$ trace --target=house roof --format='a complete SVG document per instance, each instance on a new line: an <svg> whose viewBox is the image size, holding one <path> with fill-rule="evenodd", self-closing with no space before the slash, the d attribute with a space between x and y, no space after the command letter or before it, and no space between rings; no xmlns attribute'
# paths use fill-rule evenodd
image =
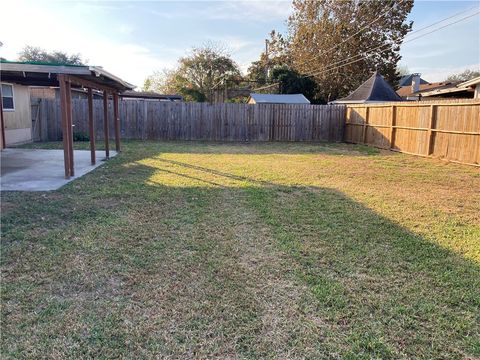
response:
<svg viewBox="0 0 480 360"><path fill-rule="evenodd" d="M399 84L400 87L407 86L411 86L413 78L416 74L408 74L410 75L405 75L400 79ZM420 79L420 84L429 84L428 82L421 78Z"/></svg>
<svg viewBox="0 0 480 360"><path fill-rule="evenodd" d="M480 77L475 78L464 82L447 82L449 81L424 84L420 84L418 92L411 92L411 86L404 86L397 90L397 94L403 97L422 95L423 96L434 96L438 95L455 93L464 92L468 93L473 91L472 87L480 83Z"/></svg>
<svg viewBox="0 0 480 360"><path fill-rule="evenodd" d="M473 93L475 91L471 87L463 85L465 83L453 82L432 89L428 89L419 91L418 94L420 94L424 97L433 96L443 95L456 93L465 93L462 95L468 96L469 93ZM460 95L462 94L458 94L456 96Z"/></svg>
<svg viewBox="0 0 480 360"><path fill-rule="evenodd" d="M0 72L2 81L8 81L25 85L48 86L58 86L58 82L57 75L61 74L74 76L81 79L97 84L102 87L111 88L119 91L132 90L135 86L106 71L102 67L96 66L71 65L65 64L54 64L34 62L16 62L0 60Z"/></svg>
<svg viewBox="0 0 480 360"><path fill-rule="evenodd" d="M419 91L415 93L413 92L412 91L412 87L407 85L408 86L403 86L397 90L397 94L402 97L405 97L418 95L419 92L428 91L439 88L452 86L452 82L435 82L437 83L432 83L420 84L419 87ZM458 83L453 83L453 87L454 86Z"/></svg>
<svg viewBox="0 0 480 360"><path fill-rule="evenodd" d="M333 103L347 103L351 102L355 103L368 102L397 101L402 101L402 99L394 90L384 79L378 72L374 72L372 76L366 81L362 84L354 91L346 97L334 101Z"/></svg>
<svg viewBox="0 0 480 360"><path fill-rule="evenodd" d="M148 92L132 91L128 90L121 94L121 97L126 98L131 98L152 99L164 100L177 101L183 101L183 97L181 95L173 94L162 94L154 92Z"/></svg>
<svg viewBox="0 0 480 360"><path fill-rule="evenodd" d="M474 78L464 82L460 84L459 85L459 86L468 87L480 84L480 76L475 78Z"/></svg>
<svg viewBox="0 0 480 360"><path fill-rule="evenodd" d="M310 104L310 101L302 94L267 94L251 93L250 98L254 100L258 104Z"/></svg>

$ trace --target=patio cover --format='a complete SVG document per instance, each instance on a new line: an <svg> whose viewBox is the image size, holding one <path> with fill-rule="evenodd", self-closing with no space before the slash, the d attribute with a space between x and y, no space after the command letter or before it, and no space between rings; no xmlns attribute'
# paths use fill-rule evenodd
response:
<svg viewBox="0 0 480 360"><path fill-rule="evenodd" d="M55 86L60 88L60 99L63 136L65 177L67 179L74 175L73 131L71 101L71 87L87 88L88 97L88 117L90 141L91 163L95 164L96 160L95 147L95 138L93 122L93 89L103 91L105 147L106 158L109 159L108 108L108 97L112 94L114 107L114 120L116 151L120 152L120 131L118 111L118 104L119 94L127 90L131 90L135 87L97 66L72 65L29 62L13 62L2 60L0 64L0 77L2 81L31 86ZM2 139L4 139L3 111L0 107L1 121L1 126ZM5 141L1 141L2 149L5 145Z"/></svg>

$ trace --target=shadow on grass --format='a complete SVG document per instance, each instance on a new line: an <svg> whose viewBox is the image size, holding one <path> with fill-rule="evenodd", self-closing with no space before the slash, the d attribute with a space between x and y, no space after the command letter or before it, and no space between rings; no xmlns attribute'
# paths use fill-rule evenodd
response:
<svg viewBox="0 0 480 360"><path fill-rule="evenodd" d="M158 155L158 148L146 146L137 153L125 153L93 172L54 193L11 193L2 195L2 266L4 275L2 297L2 352L7 356L21 356L31 352L69 356L122 356L131 355L269 357L287 355L296 357L391 358L425 358L479 356L480 267L475 263L426 240L337 191L322 188L282 186L200 166L169 160L161 160L194 172L194 176L170 171L169 175L202 182L209 186L177 187L150 182L152 176L166 170L138 164L123 166L147 157ZM272 299L259 289L270 286L256 268L241 266L240 259L247 251L243 242L249 233L260 254L271 241L282 260L279 265L264 263L275 279L292 281L307 293L293 301L290 295L274 301L289 303L288 315L278 317L276 337L264 332L265 307ZM239 187L223 184L222 178L243 182ZM214 175L220 179L213 182L201 174ZM312 319L320 319L320 329Z"/></svg>

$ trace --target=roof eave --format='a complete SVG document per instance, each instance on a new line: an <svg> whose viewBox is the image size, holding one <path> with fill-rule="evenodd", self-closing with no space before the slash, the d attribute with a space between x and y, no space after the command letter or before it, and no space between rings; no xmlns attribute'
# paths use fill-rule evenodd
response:
<svg viewBox="0 0 480 360"><path fill-rule="evenodd" d="M480 76L472 79L459 84L458 86L466 87L470 87L471 86L480 84Z"/></svg>
<svg viewBox="0 0 480 360"><path fill-rule="evenodd" d="M419 92L415 94L417 94L423 96L421 97L428 96L432 96L436 95L453 93L458 92L471 91L471 88L467 87L452 87L450 88L433 90L431 91Z"/></svg>
<svg viewBox="0 0 480 360"><path fill-rule="evenodd" d="M121 84L127 89L124 90L133 90L136 86L127 82L103 69L103 68L96 66L89 66L88 69L96 76L104 76L113 80Z"/></svg>

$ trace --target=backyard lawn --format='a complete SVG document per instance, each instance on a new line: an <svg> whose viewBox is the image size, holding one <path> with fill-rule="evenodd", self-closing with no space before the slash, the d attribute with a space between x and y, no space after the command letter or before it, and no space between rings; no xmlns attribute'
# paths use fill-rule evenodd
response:
<svg viewBox="0 0 480 360"><path fill-rule="evenodd" d="M306 144L298 143L224 144L176 142L126 142L122 153L91 173L52 193L2 193L2 229L1 358L127 357L132 358L344 358L349 359L392 358L480 358L480 168L471 167L345 144ZM56 143L41 146L61 148Z"/></svg>

